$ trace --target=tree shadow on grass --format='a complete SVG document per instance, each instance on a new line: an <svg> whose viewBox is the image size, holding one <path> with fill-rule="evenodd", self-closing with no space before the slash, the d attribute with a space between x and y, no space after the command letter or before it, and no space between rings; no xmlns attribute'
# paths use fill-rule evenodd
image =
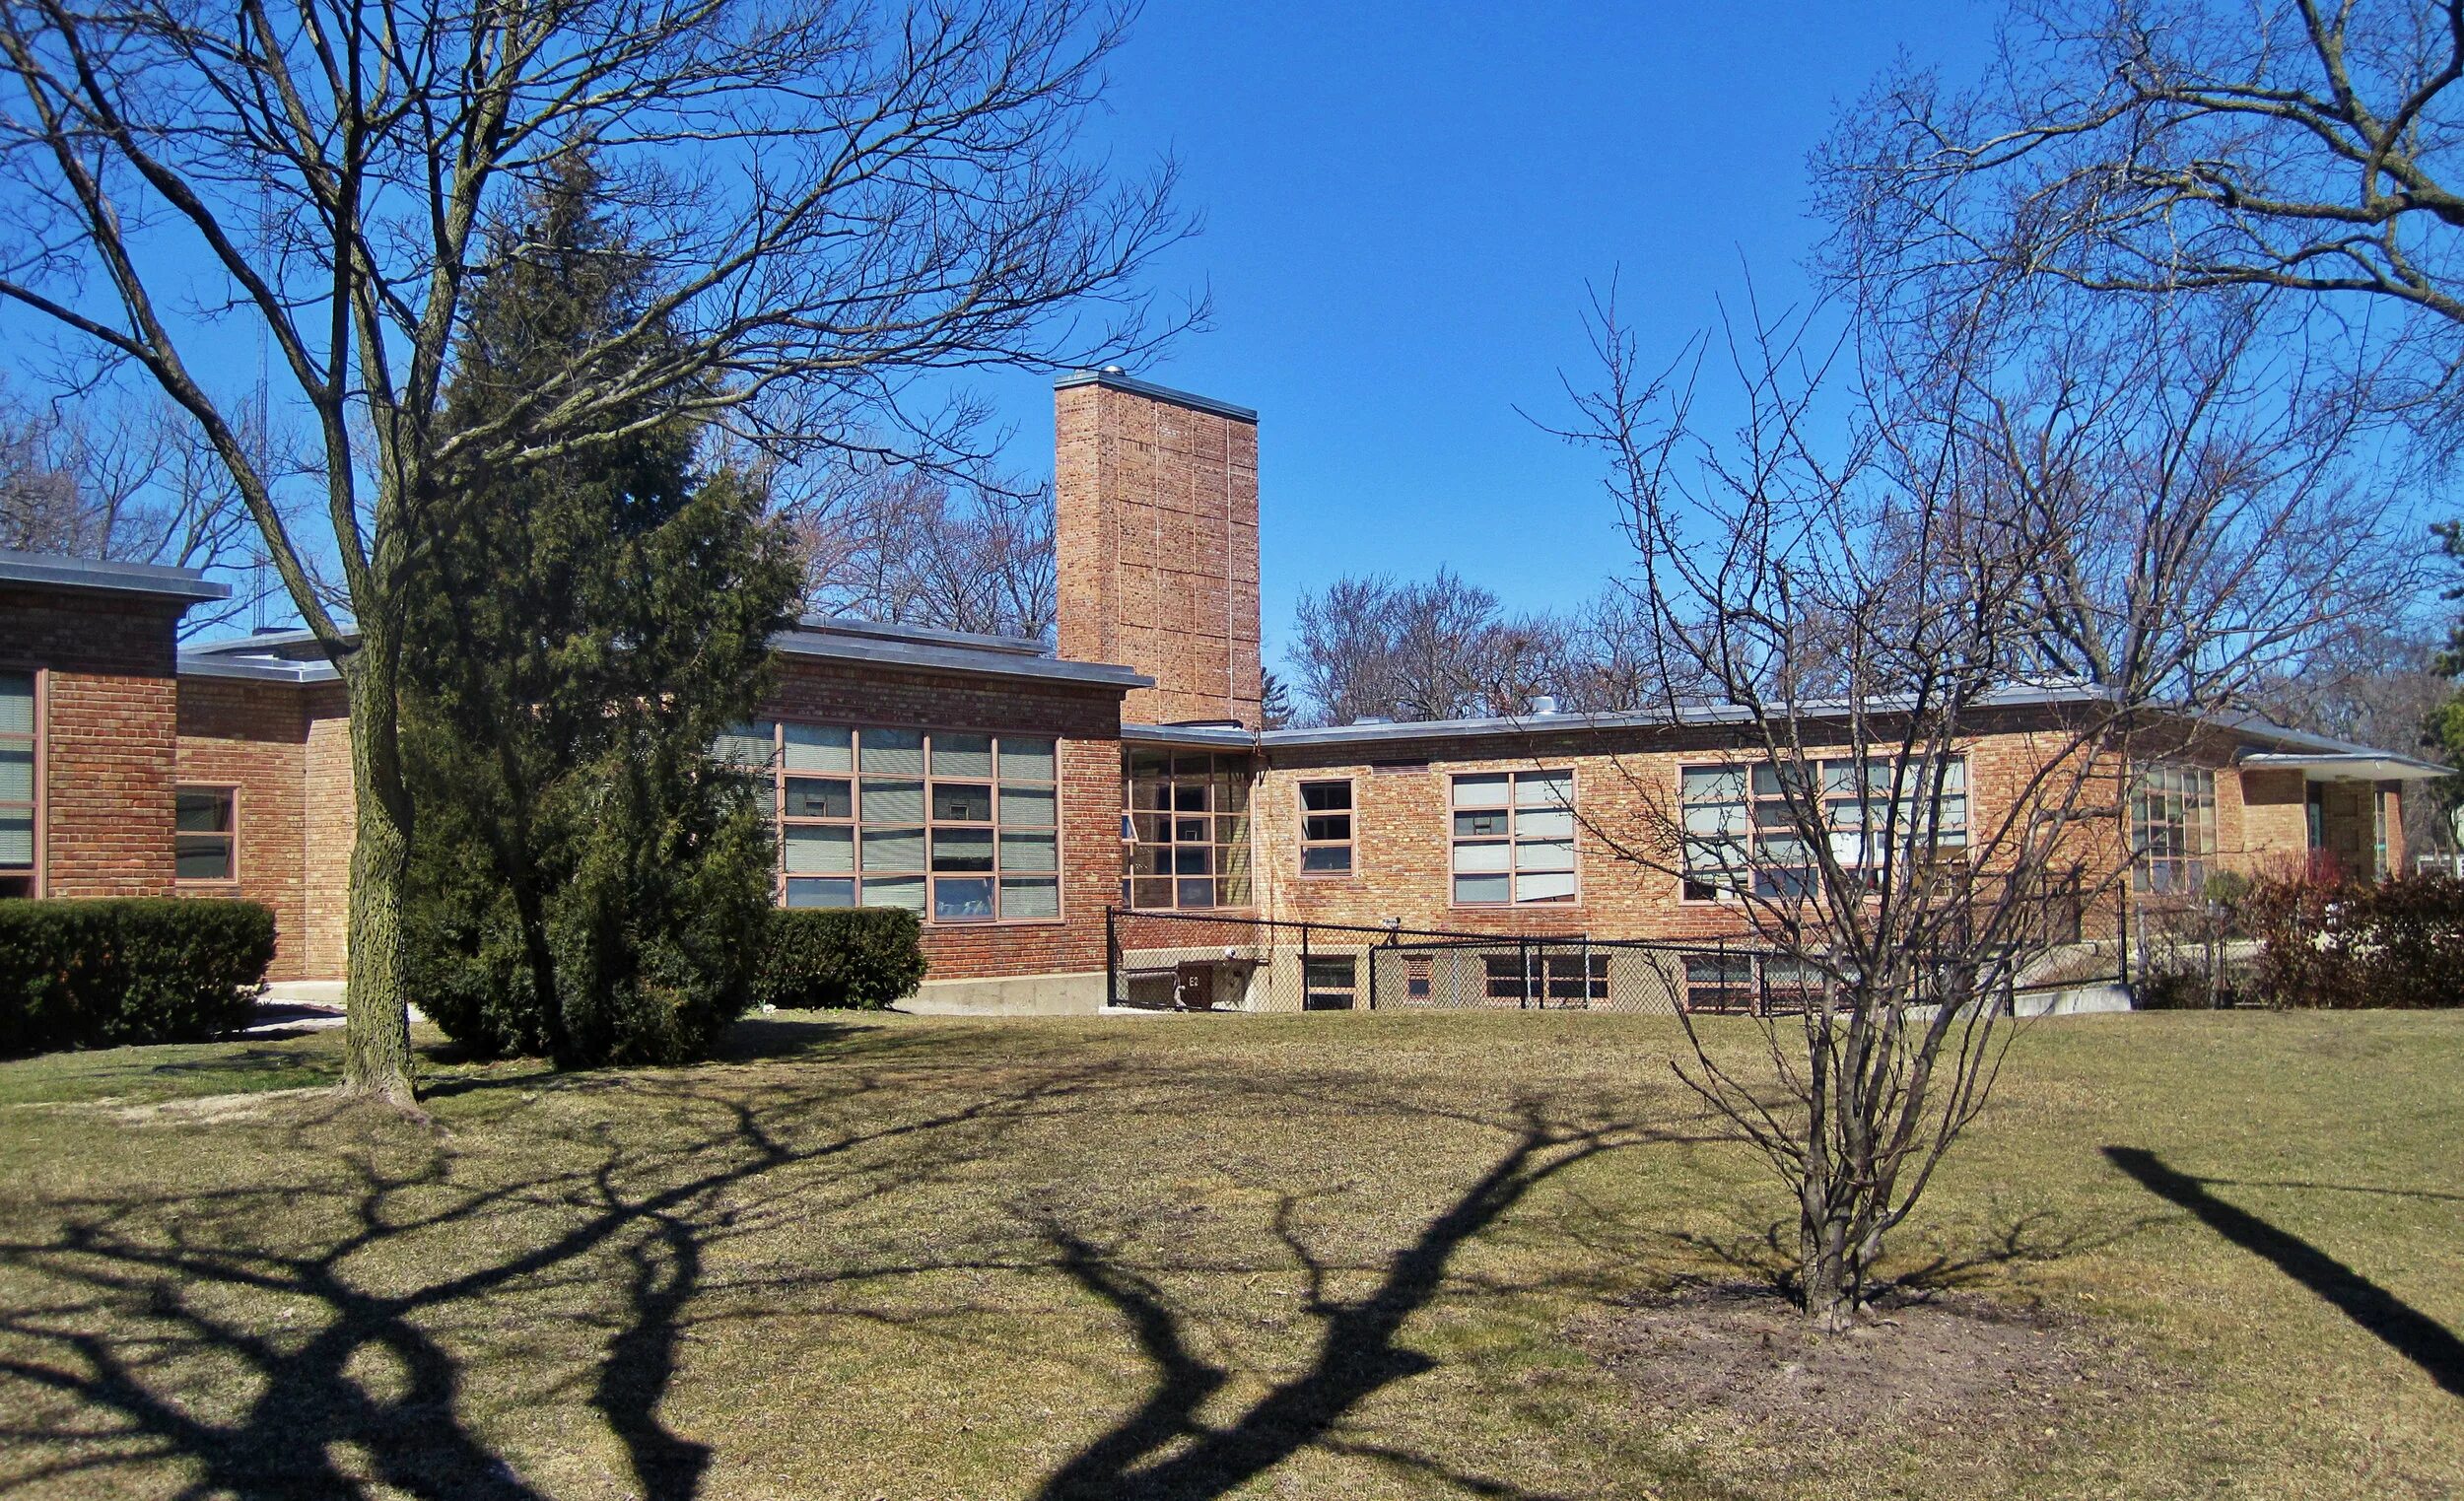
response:
<svg viewBox="0 0 2464 1501"><path fill-rule="evenodd" d="M420 1131L389 1146L408 1166L380 1167L376 1148L312 1183L70 1203L52 1234L0 1239L0 1267L40 1290L0 1312L0 1379L70 1399L73 1425L0 1416L0 1445L19 1449L6 1479L103 1481L116 1467L176 1462L190 1473L181 1495L360 1496L376 1488L417 1497L521 1501L540 1495L466 1418L465 1371L446 1334L543 1316L519 1301L562 1284L621 1286L588 1399L628 1457L636 1488L651 1501L682 1501L699 1493L712 1454L660 1418L710 1248L796 1215L838 1210L950 1170L1019 1124L1061 1107L1092 1075L1046 1072L1001 1093L924 1115L873 1076L833 1092L781 1090L748 1102L697 1093L689 1073L615 1081L635 1113L673 1110L694 1123L688 1134L635 1148L601 1126L588 1164L475 1183L455 1177L453 1154ZM279 1246L263 1225L305 1200L339 1223L297 1249ZM420 1249L441 1252L441 1268L422 1267ZM867 1277L929 1267L865 1268ZM307 1139L330 1152L331 1130ZM841 1113L869 1124L845 1130Z"/></svg>
<svg viewBox="0 0 2464 1501"><path fill-rule="evenodd" d="M1123 1498L1192 1501L1223 1496L1308 1448L1370 1458L1476 1495L1517 1498L1532 1495L1504 1481L1451 1469L1434 1459L1350 1440L1339 1432L1345 1416L1385 1387L1434 1369L1432 1358L1401 1342L1404 1324L1447 1285L1451 1261L1468 1242L1493 1225L1540 1184L1602 1153L1653 1139L1626 1128L1551 1125L1538 1105L1526 1104L1507 1151L1383 1263L1377 1283L1359 1297L1337 1297L1330 1289L1330 1267L1294 1230L1295 1198L1280 1200L1275 1231L1306 1275L1303 1309L1322 1329L1310 1363L1223 1423L1204 1419L1200 1410L1230 1380L1231 1371L1198 1353L1187 1336L1187 1321L1152 1279L1122 1264L1079 1233L1048 1226L1062 1271L1118 1311L1155 1376L1145 1399L1056 1468L1037 1492L1042 1501Z"/></svg>
<svg viewBox="0 0 2464 1501"><path fill-rule="evenodd" d="M2312 1243L2212 1194L2211 1183L2168 1166L2155 1153L2141 1148L2107 1145L2102 1149L2107 1159L2151 1192L2181 1206L2228 1241L2266 1260L2427 1373L2446 1393L2464 1398L2464 1339Z"/></svg>

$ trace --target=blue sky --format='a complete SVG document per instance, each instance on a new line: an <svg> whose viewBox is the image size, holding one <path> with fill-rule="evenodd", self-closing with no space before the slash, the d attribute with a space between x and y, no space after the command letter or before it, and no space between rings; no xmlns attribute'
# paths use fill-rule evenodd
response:
<svg viewBox="0 0 2464 1501"><path fill-rule="evenodd" d="M1997 8L1958 0L1889 5L1597 6L1215 5L1157 0L1119 58L1095 143L1127 168L1172 153L1206 230L1157 267L1159 288L1210 287L1214 323L1142 372L1153 379L1260 409L1266 627L1270 662L1288 637L1295 597L1349 571L1424 576L1447 565L1519 609L1566 605L1596 592L1621 557L1595 462L1516 414L1563 415L1559 372L1588 375L1578 317L1586 282L1619 276L1622 307L1650 349L1674 353L1752 277L1766 306L1802 293L1798 264L1819 235L1807 216L1806 159L1832 116L1902 49L1964 80L1980 68ZM1050 398L1042 380L1018 375L992 381L1021 472L1050 474Z"/></svg>

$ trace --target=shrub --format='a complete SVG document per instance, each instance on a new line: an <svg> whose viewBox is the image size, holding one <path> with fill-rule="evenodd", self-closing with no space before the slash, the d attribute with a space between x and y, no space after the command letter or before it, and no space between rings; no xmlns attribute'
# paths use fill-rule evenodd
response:
<svg viewBox="0 0 2464 1501"><path fill-rule="evenodd" d="M274 919L265 905L232 899L152 899L0 901L0 1054L16 1055L65 1049L209 1039L238 1027L248 1014L274 953Z"/></svg>
<svg viewBox="0 0 2464 1501"><path fill-rule="evenodd" d="M915 992L927 968L921 950L921 924L915 913L898 909L869 908L850 910L774 910L770 915L762 957L754 987L757 999L765 1004L790 1008L834 1007L879 1009Z"/></svg>
<svg viewBox="0 0 2464 1501"><path fill-rule="evenodd" d="M2265 1001L2275 1005L2331 1008L2430 1008L2464 1006L2464 882L2439 873L2369 882L2291 880L2261 882L2244 902L2245 915L2262 945L2254 989Z"/></svg>

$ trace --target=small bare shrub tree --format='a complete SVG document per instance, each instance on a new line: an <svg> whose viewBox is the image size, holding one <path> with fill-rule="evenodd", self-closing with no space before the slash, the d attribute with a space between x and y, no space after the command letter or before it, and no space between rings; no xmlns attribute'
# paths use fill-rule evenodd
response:
<svg viewBox="0 0 2464 1501"><path fill-rule="evenodd" d="M1747 1063L1734 1027L1685 1013L1692 1058L1678 1072L1769 1159L1798 1201L1800 1285L1809 1317L1828 1330L1855 1321L1889 1233L1913 1211L1946 1152L1985 1106L2010 1039L2013 991L2080 937L2081 911L2126 896L2125 803L2135 764L2194 749L2198 721L2321 642L2368 587L2361 567L2388 538L2341 482L2351 424L2284 416L2281 370L2228 324L2086 316L2064 327L1984 305L1880 338L1870 309L1850 307L1824 340L1807 315L1729 329L1735 427L1714 433L1698 418L1703 353L1652 378L1609 302L1594 310L1605 380L1578 398L1572 437L1601 446L1639 557L1634 599L1651 621L1659 683L1703 685L1703 701L1667 705L1715 725L1729 747L1669 785L1665 768L1626 767L1631 816L1584 821L1622 855L1730 906L1754 973L1719 979L1755 989L1760 1065ZM2023 755L1974 756L1985 730L2022 735Z"/></svg>

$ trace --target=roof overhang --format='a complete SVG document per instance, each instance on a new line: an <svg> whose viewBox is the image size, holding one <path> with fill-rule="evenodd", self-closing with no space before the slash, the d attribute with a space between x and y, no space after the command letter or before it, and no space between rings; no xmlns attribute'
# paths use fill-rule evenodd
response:
<svg viewBox="0 0 2464 1501"><path fill-rule="evenodd" d="M2236 764L2243 769L2299 771L2310 781L2362 783L2426 781L2456 775L2455 769L2388 753L2350 752L2309 754L2260 752L2241 755Z"/></svg>
<svg viewBox="0 0 2464 1501"><path fill-rule="evenodd" d="M1234 725L1198 724L1186 725L1125 722L1121 728L1121 738L1125 743L1226 750L1248 750L1258 747L1262 741L1256 732Z"/></svg>
<svg viewBox="0 0 2464 1501"><path fill-rule="evenodd" d="M1154 679L1125 666L1023 654L1011 649L957 646L923 640L879 638L835 631L794 630L772 637L771 648L787 655L970 676L991 676L1123 691L1153 686Z"/></svg>
<svg viewBox="0 0 2464 1501"><path fill-rule="evenodd" d="M87 591L142 595L179 601L181 606L230 598L231 590L228 584L208 580L197 570L0 550L0 583Z"/></svg>

